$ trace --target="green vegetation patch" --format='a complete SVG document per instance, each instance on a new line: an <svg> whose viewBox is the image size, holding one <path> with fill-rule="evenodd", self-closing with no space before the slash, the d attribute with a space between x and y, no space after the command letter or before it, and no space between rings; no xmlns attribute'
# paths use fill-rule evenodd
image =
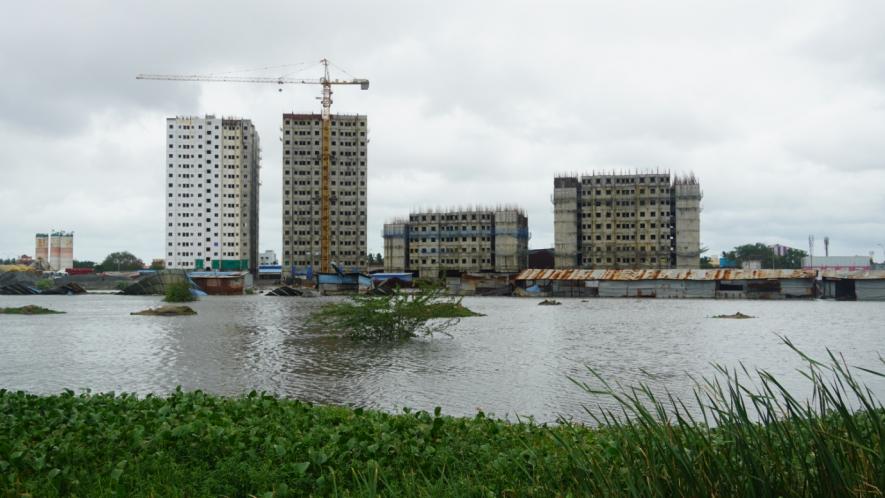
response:
<svg viewBox="0 0 885 498"><path fill-rule="evenodd" d="M170 305L165 305L136 312L129 313L132 315L147 316L182 316L195 315L198 313L188 306L182 305L178 306Z"/></svg>
<svg viewBox="0 0 885 498"><path fill-rule="evenodd" d="M52 314L62 314L66 312L53 310L34 305L26 305L24 306L18 307L0 308L0 314L16 314L29 315Z"/></svg>
<svg viewBox="0 0 885 498"><path fill-rule="evenodd" d="M397 289L386 295L360 295L352 296L346 301L327 305L311 316L311 322L326 329L342 333L353 339L375 341L399 341L419 336L431 336L436 333L443 333L463 317L482 316L461 305L461 298L444 295L444 288L437 286L423 285L418 289L409 292Z"/></svg>
<svg viewBox="0 0 885 498"><path fill-rule="evenodd" d="M38 290L45 291L50 289L54 286L53 280L48 278L37 280L35 284Z"/></svg>
<svg viewBox="0 0 885 498"><path fill-rule="evenodd" d="M191 293L189 284L185 282L172 282L174 283L167 284L165 288L165 294L164 301L173 303L184 302L190 302L195 301L198 299Z"/></svg>

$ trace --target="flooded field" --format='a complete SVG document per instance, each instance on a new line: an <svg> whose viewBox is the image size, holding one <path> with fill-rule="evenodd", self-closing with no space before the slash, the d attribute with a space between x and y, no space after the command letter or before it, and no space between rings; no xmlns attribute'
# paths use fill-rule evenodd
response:
<svg viewBox="0 0 885 498"><path fill-rule="evenodd" d="M478 409L502 417L531 416L540 421L553 421L559 416L587 420L582 406L609 402L591 397L574 386L567 376L588 380L585 365L591 366L612 382L627 384L646 382L684 397L691 396L691 376L713 374L711 363L769 369L795 388L802 389L801 359L781 342L777 335L787 336L807 353L821 358L828 347L845 355L849 364L883 370L878 356L885 353L885 304L872 302L659 300L611 299L561 299L562 306L537 306L538 299L498 298L466 298L466 306L487 316L463 319L448 335L393 345L362 344L304 326L309 313L331 298L284 298L260 296L208 297L192 305L200 314L189 317L129 316L131 312L160 303L157 297L86 295L78 296L0 296L0 307L34 304L68 312L61 315L28 316L0 315L0 388L53 394L64 389L148 393L165 393L178 387L234 396L256 390L315 402L395 410L405 407L430 410L437 405L450 415L473 415ZM863 378L880 397L885 399L885 381L871 376ZM739 312L757 317L744 320L712 319L716 315Z"/></svg>

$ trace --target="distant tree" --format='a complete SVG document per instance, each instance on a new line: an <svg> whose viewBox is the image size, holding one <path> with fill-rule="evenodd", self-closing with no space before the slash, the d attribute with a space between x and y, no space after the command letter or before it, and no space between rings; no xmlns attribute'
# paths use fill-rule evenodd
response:
<svg viewBox="0 0 885 498"><path fill-rule="evenodd" d="M781 262L781 268L797 269L802 267L802 259L809 255L806 251L791 248L789 248L784 256L778 258Z"/></svg>
<svg viewBox="0 0 885 498"><path fill-rule="evenodd" d="M96 264L92 261L84 260L85 261L74 260L73 263L73 268L95 268Z"/></svg>
<svg viewBox="0 0 885 498"><path fill-rule="evenodd" d="M165 261L162 259L153 259L149 269L154 270L161 270L165 269Z"/></svg>
<svg viewBox="0 0 885 498"><path fill-rule="evenodd" d="M0 259L0 264L7 265L11 265L16 264L17 259L13 258L2 258L4 259Z"/></svg>
<svg viewBox="0 0 885 498"><path fill-rule="evenodd" d="M381 253L377 253L375 258L376 264L381 265L385 264L384 263L384 259L382 254Z"/></svg>
<svg viewBox="0 0 885 498"><path fill-rule="evenodd" d="M96 269L98 271L127 271L140 270L145 267L144 262L126 250L119 252L114 252L108 255Z"/></svg>
<svg viewBox="0 0 885 498"><path fill-rule="evenodd" d="M711 263L711 258L708 256L704 256L700 258L700 268L705 269L714 268L714 267Z"/></svg>
<svg viewBox="0 0 885 498"><path fill-rule="evenodd" d="M773 249L762 243L756 243L754 244L747 244L735 247L734 250L727 252L723 251L722 256L729 259L735 260L739 267L745 261L757 260L761 262L761 267L765 269L777 268L782 269L797 269L802 267L802 258L808 255L806 252L801 250L789 248L784 256L779 256L775 254Z"/></svg>
<svg viewBox="0 0 885 498"><path fill-rule="evenodd" d="M369 265L374 265L375 263L375 259L373 254L372 253L368 253L366 257L368 266Z"/></svg>

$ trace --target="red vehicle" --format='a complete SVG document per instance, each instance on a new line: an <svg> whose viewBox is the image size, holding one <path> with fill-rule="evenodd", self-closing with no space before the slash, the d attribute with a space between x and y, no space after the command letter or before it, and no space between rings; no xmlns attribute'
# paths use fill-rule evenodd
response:
<svg viewBox="0 0 885 498"><path fill-rule="evenodd" d="M95 273L93 268L69 268L64 271L69 275L82 275Z"/></svg>

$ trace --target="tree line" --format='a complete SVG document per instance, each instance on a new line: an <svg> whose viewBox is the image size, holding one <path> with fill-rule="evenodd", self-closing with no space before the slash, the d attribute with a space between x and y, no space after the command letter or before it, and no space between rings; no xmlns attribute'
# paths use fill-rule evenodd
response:
<svg viewBox="0 0 885 498"><path fill-rule="evenodd" d="M787 248L783 255L778 255L773 248L761 242L751 244L736 246L732 251L722 251L722 257L734 261L737 267L741 267L744 262L749 261L759 261L762 269L798 269L802 268L802 259L808 255L805 251L792 248ZM703 257L701 261L702 267L708 268L712 267L710 257Z"/></svg>

